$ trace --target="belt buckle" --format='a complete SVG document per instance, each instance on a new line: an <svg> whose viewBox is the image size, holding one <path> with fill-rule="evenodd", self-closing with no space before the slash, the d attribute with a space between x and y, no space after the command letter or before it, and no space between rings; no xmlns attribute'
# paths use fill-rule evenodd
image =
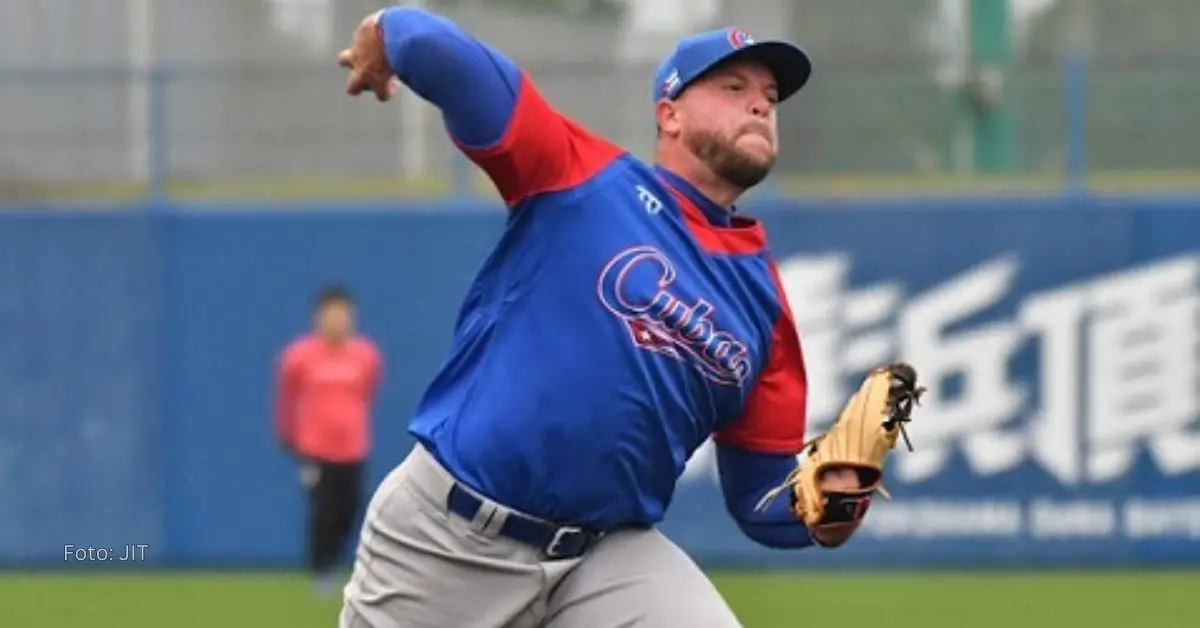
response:
<svg viewBox="0 0 1200 628"><path fill-rule="evenodd" d="M577 536L585 534L584 528L576 526L562 526L556 530L551 540L547 545L544 551L547 557L554 559L564 557L560 552L564 543Z"/></svg>

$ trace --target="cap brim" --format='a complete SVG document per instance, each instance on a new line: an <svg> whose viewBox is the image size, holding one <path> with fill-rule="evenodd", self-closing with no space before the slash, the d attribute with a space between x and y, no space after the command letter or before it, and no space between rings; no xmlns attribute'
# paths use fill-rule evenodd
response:
<svg viewBox="0 0 1200 628"><path fill-rule="evenodd" d="M775 77L781 102L798 92L810 79L813 69L812 59L804 50L789 42L776 40L752 43L731 53L712 67L739 60L753 60L761 63L769 69Z"/></svg>

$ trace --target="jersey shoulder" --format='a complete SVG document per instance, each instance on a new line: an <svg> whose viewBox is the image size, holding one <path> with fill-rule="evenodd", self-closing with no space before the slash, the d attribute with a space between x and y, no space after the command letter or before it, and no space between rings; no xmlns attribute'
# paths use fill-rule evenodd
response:
<svg viewBox="0 0 1200 628"><path fill-rule="evenodd" d="M516 101L506 129L497 143L484 148L472 148L456 142L473 161L484 169L493 180L506 204L511 208L540 195L570 190L584 185L625 153L624 149L556 109L541 93L527 75L521 73L518 77Z"/></svg>
<svg viewBox="0 0 1200 628"><path fill-rule="evenodd" d="M586 179L570 186L525 199L512 209L509 215L509 227L530 223L543 224L547 221L558 225L570 224L577 228L608 230L631 226L630 220L636 221L638 215L655 215L669 206L670 198L655 177L651 169L630 153L623 152Z"/></svg>
<svg viewBox="0 0 1200 628"><path fill-rule="evenodd" d="M627 151L623 151L606 163L591 176L568 189L563 189L549 198L560 204L579 204L584 202L614 207L642 208L648 215L655 215L665 210L678 211L678 205L665 184L656 174L654 168Z"/></svg>

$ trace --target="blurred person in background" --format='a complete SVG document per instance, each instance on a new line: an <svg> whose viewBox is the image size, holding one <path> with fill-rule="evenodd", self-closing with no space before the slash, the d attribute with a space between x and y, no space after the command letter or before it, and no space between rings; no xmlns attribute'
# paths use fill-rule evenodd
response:
<svg viewBox="0 0 1200 628"><path fill-rule="evenodd" d="M362 501L364 465L370 451L370 415L382 368L381 356L374 342L355 330L355 305L351 293L341 285L324 287L315 298L314 329L289 343L278 358L276 424L279 443L299 464L300 476L308 501L306 538L308 565L314 577L318 593L326 596L336 589L335 569L350 540Z"/></svg>

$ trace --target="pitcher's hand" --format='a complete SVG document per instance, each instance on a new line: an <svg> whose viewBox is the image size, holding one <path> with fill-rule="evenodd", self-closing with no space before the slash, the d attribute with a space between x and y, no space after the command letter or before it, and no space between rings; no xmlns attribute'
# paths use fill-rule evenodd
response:
<svg viewBox="0 0 1200 628"><path fill-rule="evenodd" d="M381 103L387 101L398 93L400 84L388 62L384 40L379 24L382 11L378 11L366 17L359 25L353 34L349 47L341 51L338 56L338 65L349 70L345 91L352 96L356 96L366 91L373 92Z"/></svg>
<svg viewBox="0 0 1200 628"><path fill-rule="evenodd" d="M847 491L855 491L861 489L860 481L857 473L849 469L831 469L823 473L820 482L820 488L824 491L836 492ZM814 529L810 532L821 544L834 546L847 542L859 527L861 521L841 527L822 529Z"/></svg>

